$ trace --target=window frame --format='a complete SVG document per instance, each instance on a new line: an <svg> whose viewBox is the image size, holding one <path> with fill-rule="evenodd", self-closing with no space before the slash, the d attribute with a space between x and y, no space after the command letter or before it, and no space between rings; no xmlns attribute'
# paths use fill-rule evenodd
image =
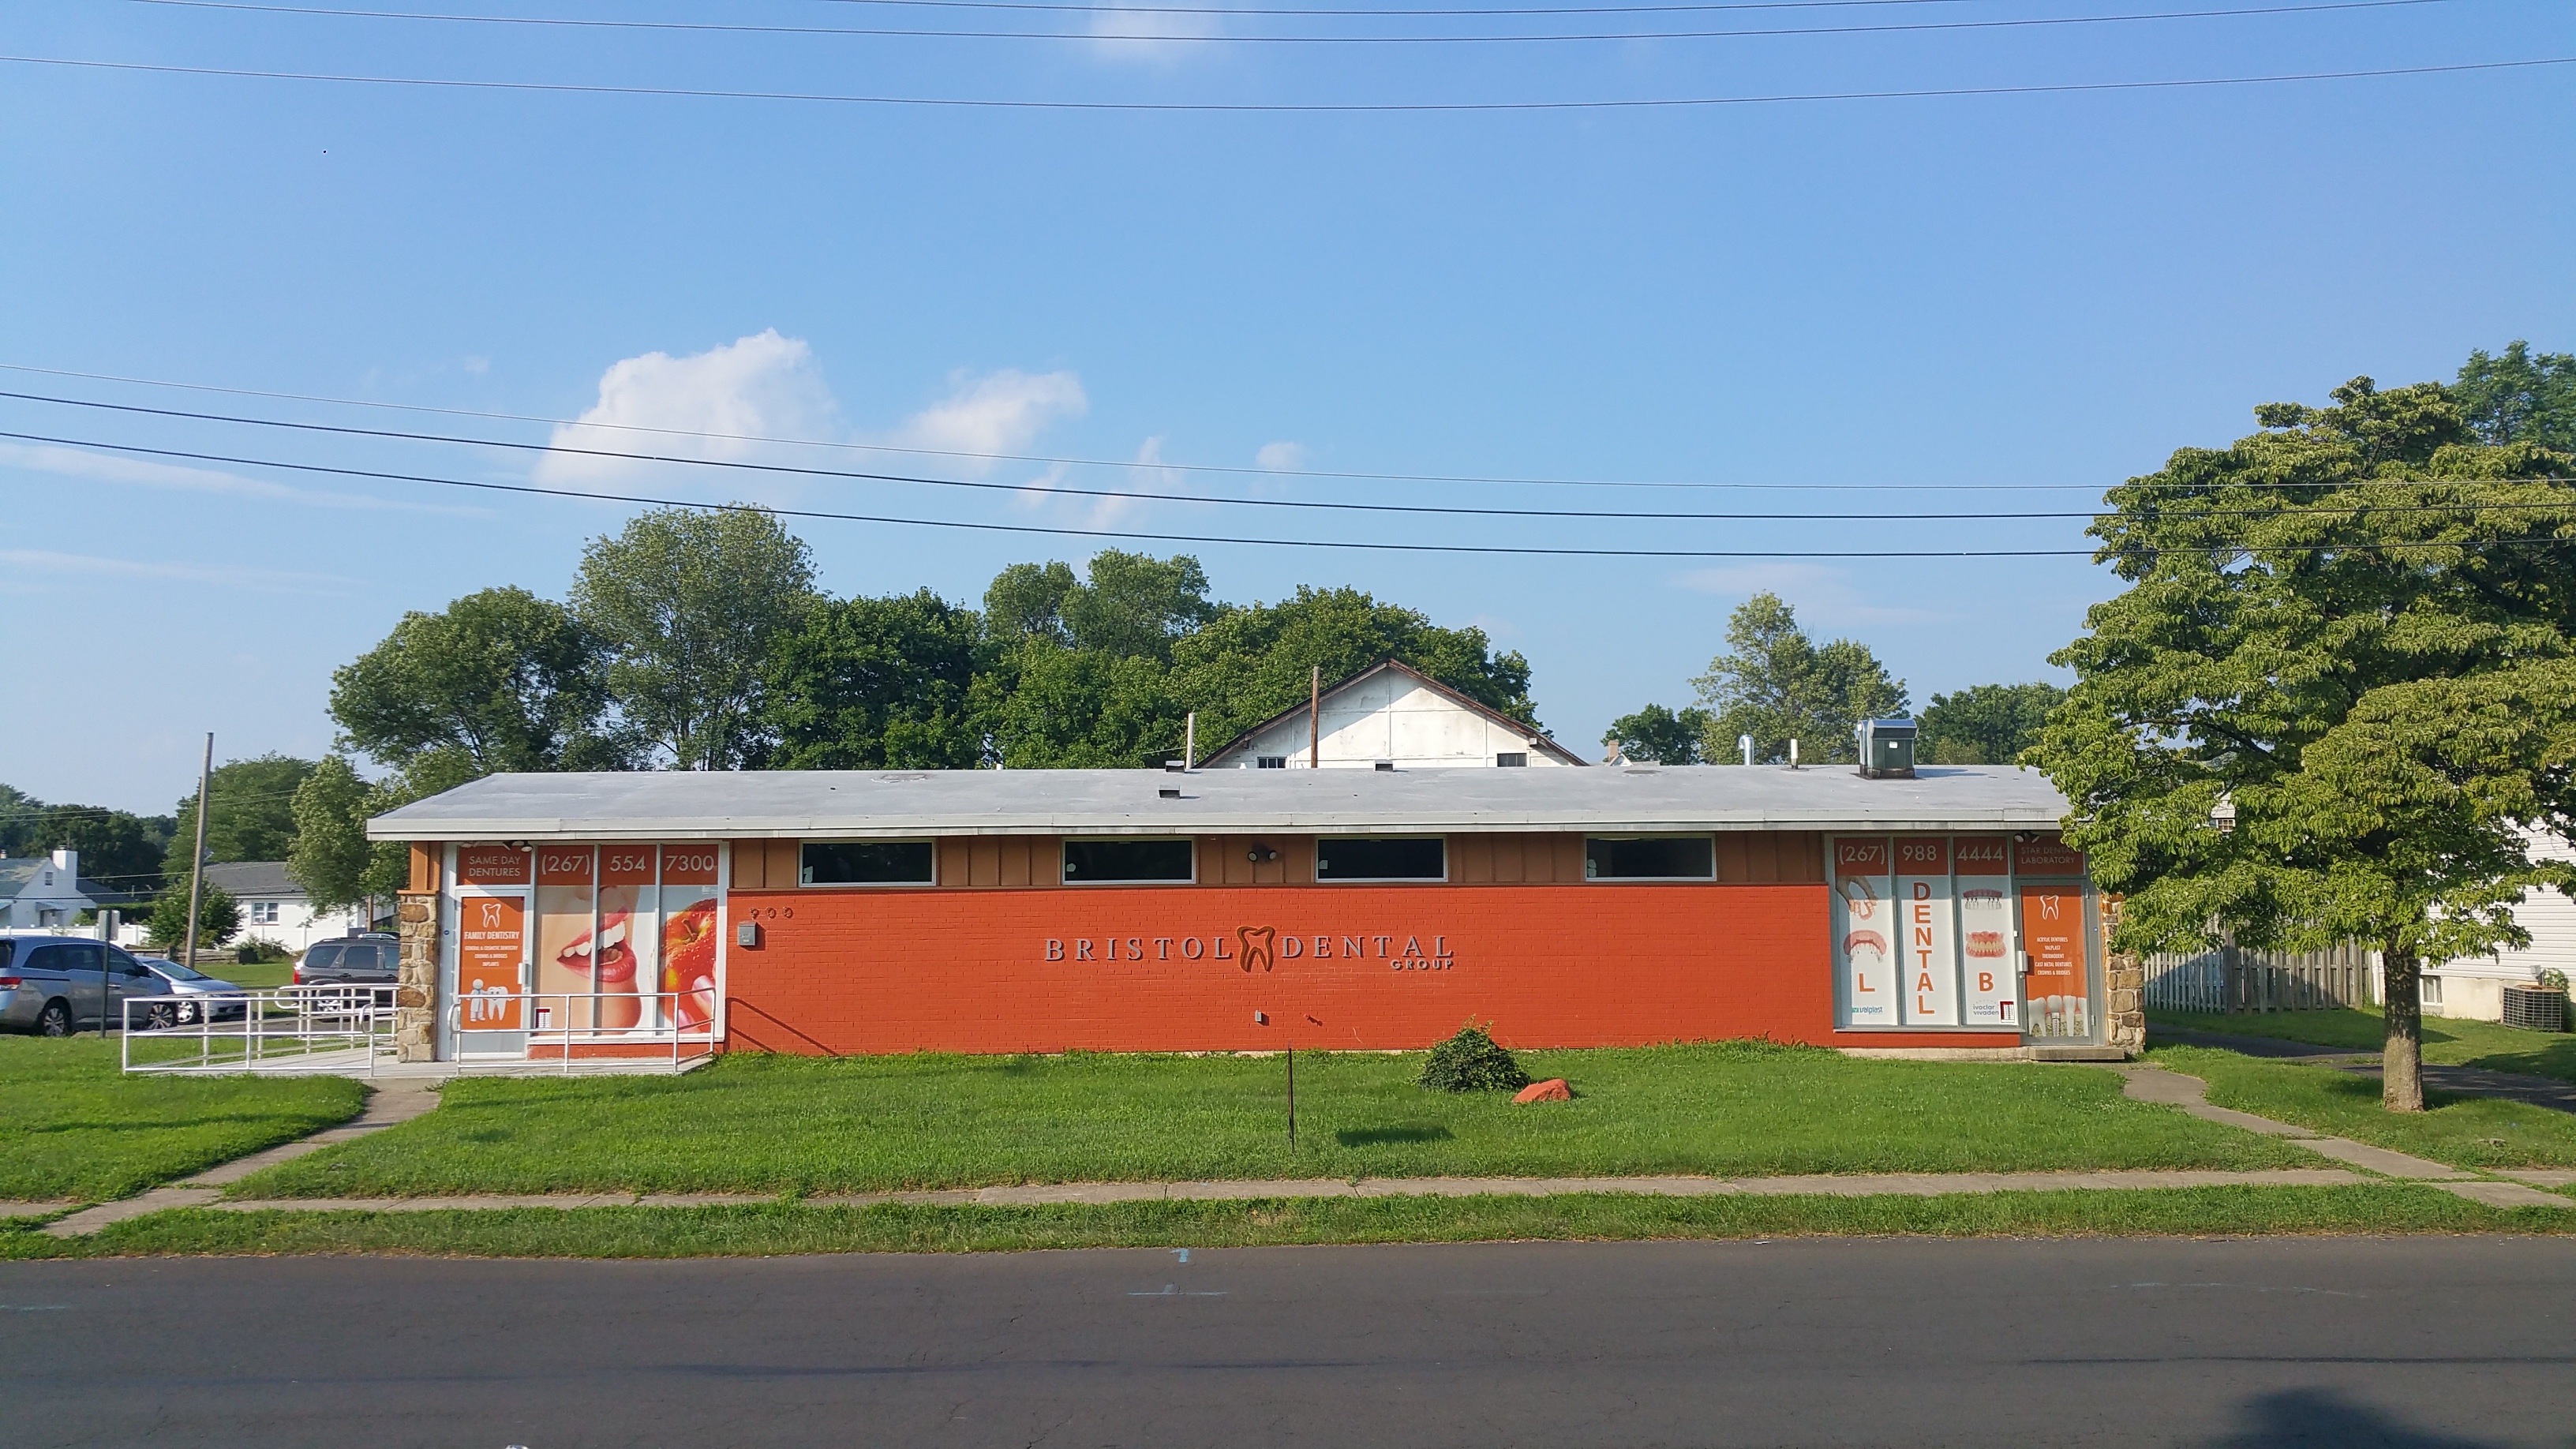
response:
<svg viewBox="0 0 2576 1449"><path fill-rule="evenodd" d="M1714 833L1694 832L1666 832L1596 833L1587 832L1584 836L1586 865L1585 884L1684 883L1715 883L1719 879L1714 849ZM1592 871L1591 846L1595 841L1698 840L1705 844L1708 854L1708 868L1706 875L1594 875Z"/></svg>
<svg viewBox="0 0 2576 1449"><path fill-rule="evenodd" d="M1058 851L1059 883L1066 886L1141 887L1167 887L1198 884L1199 840L1195 835L1172 836L1154 835L1092 835L1060 837ZM1081 844L1132 844L1179 841L1188 851L1189 874L1184 878L1168 878L1078 879L1070 873L1068 853L1073 846Z"/></svg>
<svg viewBox="0 0 2576 1449"><path fill-rule="evenodd" d="M1494 764L1498 768L1524 768L1528 766L1529 756L1528 751L1497 751Z"/></svg>
<svg viewBox="0 0 2576 1449"><path fill-rule="evenodd" d="M799 864L797 888L801 890L877 890L934 888L939 884L938 841L934 838L912 837L871 837L867 838L837 838L799 839ZM829 846L862 845L920 845L926 847L929 864L928 876L923 879L892 881L809 881L803 852L808 845Z"/></svg>
<svg viewBox="0 0 2576 1449"><path fill-rule="evenodd" d="M1403 833L1324 836L1314 837L1316 867L1313 878L1318 885L1369 884L1445 884L1451 880L1446 834ZM1337 876L1329 878L1324 874L1323 862L1331 841L1435 841L1440 846L1441 868L1437 876Z"/></svg>
<svg viewBox="0 0 2576 1449"><path fill-rule="evenodd" d="M1284 755L1255 755L1255 769L1286 769L1288 757Z"/></svg>

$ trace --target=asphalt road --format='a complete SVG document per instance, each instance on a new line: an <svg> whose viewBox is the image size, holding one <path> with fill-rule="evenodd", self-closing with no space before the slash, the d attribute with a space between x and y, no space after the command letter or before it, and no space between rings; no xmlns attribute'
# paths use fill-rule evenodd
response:
<svg viewBox="0 0 2576 1449"><path fill-rule="evenodd" d="M2576 1434L2576 1242L2505 1239L2244 1241L1838 1241L1268 1249L655 1262L507 1262L382 1259L170 1260L0 1266L0 1445L408 1446L1205 1445L2566 1445Z"/></svg>

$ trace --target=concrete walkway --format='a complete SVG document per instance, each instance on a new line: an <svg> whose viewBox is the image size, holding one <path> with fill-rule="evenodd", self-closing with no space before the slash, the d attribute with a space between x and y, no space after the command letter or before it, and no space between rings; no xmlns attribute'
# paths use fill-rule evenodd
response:
<svg viewBox="0 0 2576 1449"><path fill-rule="evenodd" d="M2158 1066L2133 1064L2116 1067L2127 1079L2124 1094L2134 1099L2174 1106L2196 1117L2274 1136L2332 1159L2389 1177L2423 1182L2462 1197L2497 1207L2541 1206L2576 1209L2576 1200L2517 1181L2501 1181L2418 1157L2341 1138L2207 1103L2205 1082Z"/></svg>
<svg viewBox="0 0 2576 1449"><path fill-rule="evenodd" d="M2353 1186L2393 1179L2420 1182L2490 1206L2576 1209L2576 1200L2542 1188L2576 1184L2576 1170L2521 1170L2483 1175L2210 1104L2203 1081L2152 1065L2118 1065L2129 1098L2178 1108L2195 1117L2286 1140L2343 1165L2256 1171L2142 1170L1812 1175L1725 1178L1687 1175L1646 1177L1301 1179L1049 1184L941 1190L822 1194L796 1199L757 1193L566 1193L356 1198L226 1199L221 1190L263 1168L411 1119L436 1106L429 1084L401 1081L377 1083L364 1114L349 1124L209 1170L181 1183L71 1214L44 1229L56 1237L72 1237L164 1209L194 1207L233 1212L404 1212L541 1208L750 1206L793 1202L807 1206L1100 1204L1139 1201L1220 1201L1249 1199L1516 1196L1609 1193L1678 1197L1725 1195L1923 1196L2014 1191L2174 1189L2219 1186ZM57 1211L59 1205L0 1205L0 1210Z"/></svg>
<svg viewBox="0 0 2576 1449"><path fill-rule="evenodd" d="M228 1162L171 1185L149 1190L137 1196L86 1208L47 1225L43 1231L54 1237L84 1236L117 1222L168 1209L216 1205L225 1187L262 1169L411 1120L436 1107L435 1081L400 1079L372 1084L363 1114L347 1123Z"/></svg>

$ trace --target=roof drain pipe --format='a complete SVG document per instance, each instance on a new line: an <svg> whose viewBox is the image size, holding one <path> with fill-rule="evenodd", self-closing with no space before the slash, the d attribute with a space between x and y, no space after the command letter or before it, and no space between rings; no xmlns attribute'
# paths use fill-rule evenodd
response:
<svg viewBox="0 0 2576 1449"><path fill-rule="evenodd" d="M1184 772L1195 769L1195 711L1187 713L1185 727L1185 741Z"/></svg>
<svg viewBox="0 0 2576 1449"><path fill-rule="evenodd" d="M1754 737L1749 734L1741 734L1739 738L1739 746L1742 752L1744 765L1750 768L1754 763Z"/></svg>
<svg viewBox="0 0 2576 1449"><path fill-rule="evenodd" d="M1799 760L1798 741L1792 737L1788 742L1788 768L1793 771L1799 769Z"/></svg>

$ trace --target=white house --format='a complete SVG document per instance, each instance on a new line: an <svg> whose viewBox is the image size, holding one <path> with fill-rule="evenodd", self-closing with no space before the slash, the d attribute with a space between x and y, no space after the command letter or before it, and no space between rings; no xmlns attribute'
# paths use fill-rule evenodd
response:
<svg viewBox="0 0 2576 1449"><path fill-rule="evenodd" d="M49 856L0 857L0 930L33 930L72 926L81 912L92 910L96 904L79 890L78 851L65 849L52 851Z"/></svg>
<svg viewBox="0 0 2576 1449"><path fill-rule="evenodd" d="M1303 703L1255 726L1204 760L1200 768L1370 768L1383 764L1399 769L1447 767L1581 766L1587 763L1533 726L1514 720L1407 666L1389 660L1323 689L1317 709Z"/></svg>
<svg viewBox="0 0 2576 1449"><path fill-rule="evenodd" d="M2490 956L2452 960L2427 969L2424 1008L2428 1014L2492 1021L2501 1019L2504 986L2532 983L2543 970L2556 969L2576 981L2576 903L2552 888L2532 889L2514 910L2515 919L2533 938L2529 948L2502 951ZM2576 851L2554 833L2533 831L2531 853L2536 860L2576 861Z"/></svg>
<svg viewBox="0 0 2576 1449"><path fill-rule="evenodd" d="M365 929L364 912L356 907L317 913L306 891L291 878L284 862L234 862L208 864L204 869L205 881L230 893L239 904L241 917L239 941L255 938L299 953L316 941L335 938Z"/></svg>

